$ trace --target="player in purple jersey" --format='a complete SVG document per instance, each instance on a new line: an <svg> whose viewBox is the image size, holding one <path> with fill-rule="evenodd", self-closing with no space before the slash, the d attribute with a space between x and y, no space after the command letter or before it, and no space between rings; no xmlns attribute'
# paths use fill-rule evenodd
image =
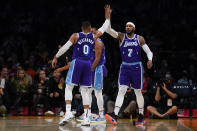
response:
<svg viewBox="0 0 197 131"><path fill-rule="evenodd" d="M109 22L111 11L110 6L106 6L105 9L105 15L106 19L105 22L101 28L99 28L99 33L94 36L91 32L91 24L87 21L82 23L82 32L72 34L70 38L64 46L60 48L56 55L54 57L52 62L52 66L53 68L56 66L57 62L57 58L59 57L67 51L72 45L74 46L73 59L70 66L66 79L65 97L66 107L66 113L64 117L60 122L59 125L63 125L68 121L74 117L71 111L72 93L73 87L78 84L80 85L81 93L83 101L84 110L85 116L84 114L84 119L81 125L88 126L90 125L89 114L89 104L88 87L91 87L91 68L93 69L96 67L99 62L99 60L96 55L95 57L96 57L91 67L91 61L90 61L93 49L95 48L95 54L97 54L97 49L99 45L100 45L98 40L96 39L99 37L104 33L108 26L110 22Z"/></svg>
<svg viewBox="0 0 197 131"><path fill-rule="evenodd" d="M144 123L144 99L141 90L143 87L143 67L141 61L141 46L147 55L148 59L147 66L149 70L152 66L152 60L153 54L150 50L145 41L143 37L134 33L135 29L135 25L131 22L127 22L125 27L126 33L116 32L113 28L112 30L111 25L110 25L106 32L110 34L114 38L118 39L121 53L122 61L122 63L120 67L119 80L119 90L118 95L116 99L114 112L111 114L106 114L105 116L106 120L115 125L117 124L117 116L122 105L123 104L124 96L126 92L128 87L132 86L136 95L136 98L139 110L138 120L136 124L136 126L145 124Z"/></svg>

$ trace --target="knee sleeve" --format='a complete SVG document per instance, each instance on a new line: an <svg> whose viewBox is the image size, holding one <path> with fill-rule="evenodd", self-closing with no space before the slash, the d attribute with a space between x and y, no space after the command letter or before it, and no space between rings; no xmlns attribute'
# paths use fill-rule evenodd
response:
<svg viewBox="0 0 197 131"><path fill-rule="evenodd" d="M117 95L115 106L117 107L121 107L123 103L125 93L126 93L128 87L126 86L120 86L119 88L118 97Z"/></svg>
<svg viewBox="0 0 197 131"><path fill-rule="evenodd" d="M82 101L83 101L83 105L89 105L90 104L89 101L88 89L89 91L88 87L80 87L81 91Z"/></svg>
<svg viewBox="0 0 197 131"><path fill-rule="evenodd" d="M66 84L65 93L65 100L71 100L72 102L72 92L74 85Z"/></svg>
<svg viewBox="0 0 197 131"><path fill-rule="evenodd" d="M136 97L137 103L139 108L144 108L144 98L142 94L141 90L134 90Z"/></svg>
<svg viewBox="0 0 197 131"><path fill-rule="evenodd" d="M102 91L103 90L93 90L95 91L95 95L97 99L97 103L99 111L103 111L104 109L103 105L104 106L103 100Z"/></svg>
<svg viewBox="0 0 197 131"><path fill-rule="evenodd" d="M126 93L128 87L126 86L121 86L120 85L118 94L122 96L124 96Z"/></svg>

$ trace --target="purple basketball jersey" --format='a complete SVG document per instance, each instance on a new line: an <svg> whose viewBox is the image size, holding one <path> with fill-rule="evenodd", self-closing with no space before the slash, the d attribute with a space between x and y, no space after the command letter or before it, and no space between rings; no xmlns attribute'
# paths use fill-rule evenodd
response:
<svg viewBox="0 0 197 131"><path fill-rule="evenodd" d="M81 33L78 33L78 41L74 44L73 59L79 58L82 59L86 60L90 60L92 53L91 53L94 48L95 43L94 41L94 37L92 33L84 34L83 32L79 32Z"/></svg>
<svg viewBox="0 0 197 131"><path fill-rule="evenodd" d="M135 33L133 38L129 38L126 33L125 35L124 33L124 38L120 46L120 49L122 58L122 62L132 63L133 62L137 62L141 61L141 47L138 39L138 35L136 34Z"/></svg>
<svg viewBox="0 0 197 131"><path fill-rule="evenodd" d="M106 60L105 55L105 47L103 42L99 37L98 40L99 41L102 43L103 47L101 57L99 62L98 65L102 65L105 64ZM95 59L95 51L94 48L92 52L91 63L93 63Z"/></svg>
<svg viewBox="0 0 197 131"><path fill-rule="evenodd" d="M91 69L91 58L93 50L95 44L94 39L94 37L92 33L84 34L83 32L79 32L81 33L78 33L78 41L74 44L73 59L71 63L71 65L67 74L66 83L67 84L77 85L79 84L80 86L91 87L92 74Z"/></svg>

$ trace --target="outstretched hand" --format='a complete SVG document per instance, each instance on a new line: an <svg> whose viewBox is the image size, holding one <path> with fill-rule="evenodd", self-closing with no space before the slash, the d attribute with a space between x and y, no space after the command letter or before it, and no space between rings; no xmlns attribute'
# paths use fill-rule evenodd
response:
<svg viewBox="0 0 197 131"><path fill-rule="evenodd" d="M109 6L111 5L105 5L104 10L105 8L105 17L106 19L110 19L112 11L111 7Z"/></svg>
<svg viewBox="0 0 197 131"><path fill-rule="evenodd" d="M52 61L52 68L55 68L57 63L57 58L55 56Z"/></svg>

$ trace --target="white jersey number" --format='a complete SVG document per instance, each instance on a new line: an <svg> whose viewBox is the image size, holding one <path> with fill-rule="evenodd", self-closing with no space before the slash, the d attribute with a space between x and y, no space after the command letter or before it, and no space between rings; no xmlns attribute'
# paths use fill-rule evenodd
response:
<svg viewBox="0 0 197 131"><path fill-rule="evenodd" d="M128 57L131 57L131 55L133 51L133 49L128 49Z"/></svg>
<svg viewBox="0 0 197 131"><path fill-rule="evenodd" d="M83 53L86 55L90 54L89 53L89 46L88 45L84 45L83 48Z"/></svg>

